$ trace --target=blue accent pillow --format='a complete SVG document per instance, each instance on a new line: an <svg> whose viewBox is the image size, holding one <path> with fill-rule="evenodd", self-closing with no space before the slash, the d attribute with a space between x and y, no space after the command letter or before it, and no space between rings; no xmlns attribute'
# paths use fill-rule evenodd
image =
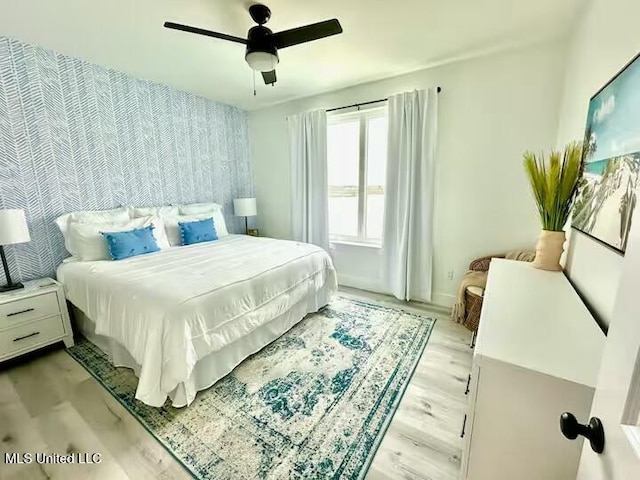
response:
<svg viewBox="0 0 640 480"><path fill-rule="evenodd" d="M187 245L218 240L218 236L212 218L188 222L180 222L178 223L181 235L182 245Z"/></svg>
<svg viewBox="0 0 640 480"><path fill-rule="evenodd" d="M153 225L147 227L121 232L100 232L106 240L109 254L113 260L121 260L135 256L159 251L160 249L153 234Z"/></svg>

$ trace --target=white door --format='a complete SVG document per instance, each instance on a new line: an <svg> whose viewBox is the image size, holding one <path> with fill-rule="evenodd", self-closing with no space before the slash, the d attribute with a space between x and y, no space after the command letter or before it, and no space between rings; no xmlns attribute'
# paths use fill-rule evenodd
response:
<svg viewBox="0 0 640 480"><path fill-rule="evenodd" d="M603 452L599 454L593 451L588 440L584 441L578 474L578 480L628 480L640 479L640 279L640 207L636 211L628 243L613 317L608 333L591 412L591 416L599 418L603 426L605 439ZM587 423L588 419L577 419L581 423Z"/></svg>

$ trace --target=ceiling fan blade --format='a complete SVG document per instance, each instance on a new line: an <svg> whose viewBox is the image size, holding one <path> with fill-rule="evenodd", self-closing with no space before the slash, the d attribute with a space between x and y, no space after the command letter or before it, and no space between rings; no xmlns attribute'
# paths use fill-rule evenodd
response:
<svg viewBox="0 0 640 480"><path fill-rule="evenodd" d="M171 22L165 22L164 27L171 29L178 30L190 33L198 34L234 42L243 44L247 45L247 40L242 38L229 35L212 31L186 25L179 24Z"/></svg>
<svg viewBox="0 0 640 480"><path fill-rule="evenodd" d="M274 46L279 49L323 38L342 33L343 29L337 19L333 19L276 33L272 36Z"/></svg>
<svg viewBox="0 0 640 480"><path fill-rule="evenodd" d="M261 72L264 80L265 84L269 85L270 84L272 85L276 83L277 79L276 76L276 72L277 71L274 70L266 72Z"/></svg>

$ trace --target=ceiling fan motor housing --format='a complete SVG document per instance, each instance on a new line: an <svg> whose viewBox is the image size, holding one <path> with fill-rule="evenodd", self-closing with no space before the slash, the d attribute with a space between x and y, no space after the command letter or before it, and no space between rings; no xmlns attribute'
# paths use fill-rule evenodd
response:
<svg viewBox="0 0 640 480"><path fill-rule="evenodd" d="M272 32L268 27L260 25L251 28L248 32L247 45L246 53L259 52L269 53L278 57L276 48L273 44L271 36Z"/></svg>

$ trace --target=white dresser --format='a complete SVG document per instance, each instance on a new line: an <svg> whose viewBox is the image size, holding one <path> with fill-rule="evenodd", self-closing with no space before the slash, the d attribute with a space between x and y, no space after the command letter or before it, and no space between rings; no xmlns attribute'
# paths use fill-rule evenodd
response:
<svg viewBox="0 0 640 480"><path fill-rule="evenodd" d="M46 278L23 283L26 288L0 294L0 362L63 340L67 348L73 346L73 337L66 302L62 285L51 278Z"/></svg>
<svg viewBox="0 0 640 480"><path fill-rule="evenodd" d="M462 478L472 480L575 480L583 437L572 442L564 438L559 427L559 416L566 411L573 413L580 423L587 423L605 337L563 273L537 270L528 263L494 258L491 263L474 355L469 392L469 407L464 430L465 446L462 463Z"/></svg>

